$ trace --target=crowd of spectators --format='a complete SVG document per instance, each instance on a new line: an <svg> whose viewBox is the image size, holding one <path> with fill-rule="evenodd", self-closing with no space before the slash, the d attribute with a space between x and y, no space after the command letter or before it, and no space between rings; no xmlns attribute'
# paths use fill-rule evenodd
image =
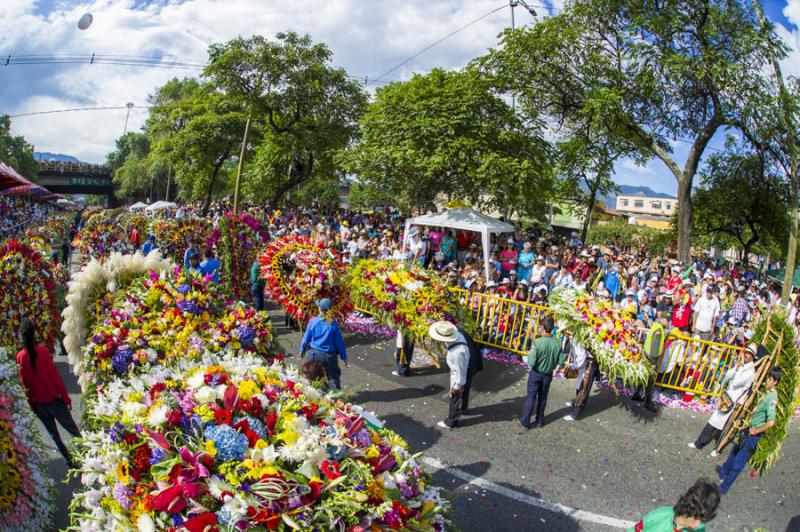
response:
<svg viewBox="0 0 800 532"><path fill-rule="evenodd" d="M22 233L32 226L46 222L49 217L56 208L48 202L39 203L24 197L0 196L0 242L14 237Z"/></svg>

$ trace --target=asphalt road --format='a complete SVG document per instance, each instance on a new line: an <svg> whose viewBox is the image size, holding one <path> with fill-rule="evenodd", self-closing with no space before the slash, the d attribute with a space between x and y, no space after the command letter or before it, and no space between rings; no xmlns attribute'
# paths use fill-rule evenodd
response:
<svg viewBox="0 0 800 532"><path fill-rule="evenodd" d="M438 484L446 488L453 507L453 521L463 531L489 530L493 532L531 530L554 531L608 531L624 529L611 524L634 521L654 507L674 504L681 492L701 476L715 478L714 467L724 460L687 447L703 427L707 417L685 410L665 409L653 415L634 402L595 389L580 421L571 423L560 419L568 413L565 404L574 394L574 381L554 380L551 387L544 428L525 431L514 422L524 403L526 371L506 364L486 360L485 370L476 376L469 414L457 429L443 430L435 425L447 414L447 370L425 369L408 378L392 377L394 341L348 333L346 337L351 366L343 370L343 387L353 400L376 412L388 425L406 439L414 451L423 451L422 461L431 469ZM795 420L776 467L764 478L750 478L746 470L723 501L716 518L706 530L747 531L759 528L773 532L800 531L800 482L796 473L800 457L800 428ZM67 526L69 500L78 480L58 484L56 531ZM275 313L275 333L287 352L296 353L300 335L283 327L282 314ZM75 420L80 419L79 389L64 357L57 357L57 364L73 398ZM44 437L52 452L51 471L58 481L64 480L65 466L48 436Z"/></svg>

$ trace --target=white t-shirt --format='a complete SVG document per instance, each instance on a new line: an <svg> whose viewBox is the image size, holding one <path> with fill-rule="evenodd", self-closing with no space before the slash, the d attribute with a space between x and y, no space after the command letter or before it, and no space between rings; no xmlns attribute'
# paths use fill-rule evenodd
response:
<svg viewBox="0 0 800 532"><path fill-rule="evenodd" d="M715 317L719 316L720 306L718 301L715 297L707 298L703 296L694 304L694 309L697 314L695 324L697 330L701 332L709 332L712 330Z"/></svg>

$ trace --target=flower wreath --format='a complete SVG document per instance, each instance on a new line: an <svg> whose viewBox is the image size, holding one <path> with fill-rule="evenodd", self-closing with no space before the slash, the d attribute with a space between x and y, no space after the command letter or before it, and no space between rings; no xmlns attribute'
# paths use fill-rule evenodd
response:
<svg viewBox="0 0 800 532"><path fill-rule="evenodd" d="M0 284L3 288L0 298L0 346L13 347L18 345L17 333L23 317L30 317L34 319L39 336L37 340L50 347L54 345L57 331L58 313L54 275L49 262L43 258L41 254L19 241L11 240L0 248Z"/></svg>
<svg viewBox="0 0 800 532"><path fill-rule="evenodd" d="M346 287L344 263L335 251L314 243L308 238L296 236L287 236L272 241L260 258L262 276L266 282L266 291L271 299L277 302L287 313L300 321L305 321L319 313L316 303L319 299L329 298L333 304L329 315L342 320L352 308Z"/></svg>
<svg viewBox="0 0 800 532"><path fill-rule="evenodd" d="M263 230L259 221L246 214L235 215L227 212L219 221L218 226L206 242L207 246L215 246L218 259L221 261L221 272L222 282L231 294L240 299L245 299L250 292L249 274L251 266L258 256L259 251L269 239L268 233Z"/></svg>
<svg viewBox="0 0 800 532"><path fill-rule="evenodd" d="M240 355L209 359L206 365L166 368L114 382L101 395L92 414L107 424L101 431L85 431L77 453L81 457L83 489L76 494L72 525L82 531L129 530L279 530L297 529L334 530L398 529L441 532L447 524L448 503L398 435L365 423L361 408L319 392L293 368L277 364L269 366L254 357Z"/></svg>
<svg viewBox="0 0 800 532"><path fill-rule="evenodd" d="M11 532L23 532L49 529L54 507L54 483L48 474L48 452L43 442L24 392L18 378L18 369L11 355L0 347L0 530Z"/></svg>
<svg viewBox="0 0 800 532"><path fill-rule="evenodd" d="M114 253L102 264L94 258L72 277L66 298L67 306L62 313L62 331L65 335L63 342L74 371L83 363L82 347L97 318L94 311L96 302L107 292L115 292L119 286L124 286L139 275L152 271L159 273L170 270L172 266L171 261L163 258L157 250L145 257L141 254L125 255Z"/></svg>
<svg viewBox="0 0 800 532"><path fill-rule="evenodd" d="M607 376L609 383L621 379L624 384L636 387L646 385L654 370L651 364L641 356L641 344L637 341L635 320L634 316L615 307L612 303L597 300L591 295L572 289L565 289L552 292L549 302L554 311L559 330L566 332L573 336L577 342L589 349L597 362L600 370Z"/></svg>

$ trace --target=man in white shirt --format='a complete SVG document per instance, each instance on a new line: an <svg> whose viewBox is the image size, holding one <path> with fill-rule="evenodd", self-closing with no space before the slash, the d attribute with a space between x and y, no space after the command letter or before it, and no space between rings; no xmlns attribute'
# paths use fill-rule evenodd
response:
<svg viewBox="0 0 800 532"><path fill-rule="evenodd" d="M454 324L446 321L440 321L430 325L429 334L433 339L444 343L447 350L446 360L450 373L450 399L449 414L447 418L436 425L442 428L452 428L457 426L459 417L464 413L471 383L468 377L468 372L470 357L470 351L465 337Z"/></svg>
<svg viewBox="0 0 800 532"><path fill-rule="evenodd" d="M712 340L716 324L720 310L720 306L719 302L712 294L712 285L708 284L704 288L703 296L695 303L692 327L693 332L700 338L704 340Z"/></svg>

